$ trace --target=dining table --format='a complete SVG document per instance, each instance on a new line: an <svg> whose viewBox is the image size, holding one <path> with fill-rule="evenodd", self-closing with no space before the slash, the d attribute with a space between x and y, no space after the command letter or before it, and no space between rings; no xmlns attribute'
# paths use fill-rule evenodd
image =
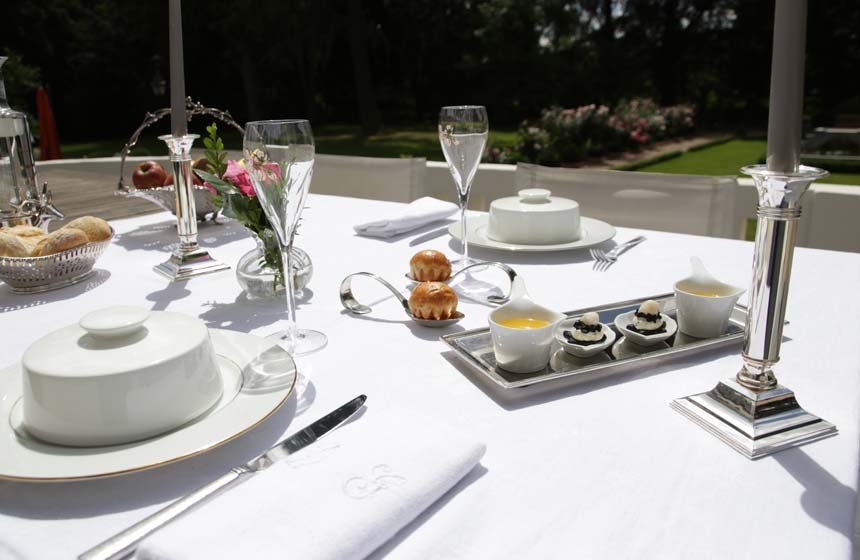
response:
<svg viewBox="0 0 860 560"><path fill-rule="evenodd" d="M442 221L387 239L358 236L352 226L397 212L401 203L310 194L295 243L313 259L313 277L297 301L297 324L326 333L329 343L323 350L296 359L299 375L294 394L275 414L242 436L185 460L138 472L94 480L42 483L0 480L0 560L72 558L234 466L244 462L358 394L367 394L367 406L412 411L487 445L481 463L445 495L372 554L374 558L850 558L854 551L860 443L860 254L796 248L780 363L775 368L781 383L795 391L801 406L838 426L839 435L750 461L670 408L671 400L711 389L719 380L734 377L741 365L741 342L694 355L683 355L589 383L519 397L491 389L439 339L443 335L486 326L493 304L461 297L462 321L439 330L413 323L388 291L368 279L355 279L352 289L374 310L359 316L344 309L338 296L340 283L350 273L364 271L379 274L407 294L410 257L421 249L437 249L454 259L460 249ZM198 241L232 270L170 283L153 271L177 242L175 217L161 212L110 222L117 235L86 281L49 292L19 296L0 284L0 368L15 364L33 341L99 307L127 305L185 313L201 319L209 327L266 336L281 327L286 309L279 299L259 301L247 298L234 276L237 260L255 246L255 240L235 221L201 224ZM602 245L604 249L642 234L647 240L624 254L606 271L597 271L587 250L540 253L503 252L471 247L472 258L503 262L515 269L536 303L562 312L672 292L674 282L690 274L690 256L697 256L723 282L746 287L751 281L753 244L745 241L618 227L615 239ZM295 515L314 515L324 525L327 517L318 504L295 503ZM491 270L481 273L487 282L507 282L503 273ZM290 544L284 543L284 557L290 558Z"/></svg>

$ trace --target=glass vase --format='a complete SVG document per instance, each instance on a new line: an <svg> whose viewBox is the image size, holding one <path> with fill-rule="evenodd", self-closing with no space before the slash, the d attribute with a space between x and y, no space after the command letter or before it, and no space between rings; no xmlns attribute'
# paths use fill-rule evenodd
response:
<svg viewBox="0 0 860 560"><path fill-rule="evenodd" d="M285 286L281 278L276 280L278 273L277 269L268 265L265 258L265 245L257 238L257 246L241 257L236 267L236 276L239 283L249 300L273 300L284 297ZM291 256L294 292L296 298L301 298L304 288L309 284L313 271L313 267L309 254L297 247L292 247Z"/></svg>

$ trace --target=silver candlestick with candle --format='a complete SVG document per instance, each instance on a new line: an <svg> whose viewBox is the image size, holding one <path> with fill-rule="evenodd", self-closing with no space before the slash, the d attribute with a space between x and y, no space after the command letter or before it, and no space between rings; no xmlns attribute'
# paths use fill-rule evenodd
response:
<svg viewBox="0 0 860 560"><path fill-rule="evenodd" d="M156 271L173 280L181 280L200 275L229 269L229 266L212 258L207 251L198 245L197 230L196 207L193 190L193 181L190 150L193 142L199 136L187 134L187 121L184 76L181 12L181 0L170 0L169 5L171 120L171 134L158 137L167 144L174 176L176 203L175 203L179 244L168 260L154 267Z"/></svg>
<svg viewBox="0 0 860 560"><path fill-rule="evenodd" d="M807 0L777 0L775 11L767 164L744 167L741 171L753 177L758 192L757 223L752 281L740 372L733 378L719 382L711 391L678 399L672 402L672 407L751 459L836 434L836 426L802 409L791 390L779 384L772 368L778 362L796 234L801 212L801 200L812 181L827 176L827 171L798 164L802 121L804 55Z"/></svg>

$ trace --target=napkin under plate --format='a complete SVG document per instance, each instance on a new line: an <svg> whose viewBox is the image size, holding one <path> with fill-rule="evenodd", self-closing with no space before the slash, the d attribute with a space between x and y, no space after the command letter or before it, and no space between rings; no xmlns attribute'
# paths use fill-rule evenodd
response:
<svg viewBox="0 0 860 560"><path fill-rule="evenodd" d="M412 202L395 214L387 218L356 225L353 227L357 234L367 236L387 238L396 236L448 217L455 213L458 208L455 204L430 197L422 197Z"/></svg>
<svg viewBox="0 0 860 560"><path fill-rule="evenodd" d="M292 456L282 460L160 530L139 545L136 558L150 560L183 560L201 558L293 558L310 559L363 558L387 541L449 490L479 463L486 446L462 436L458 431L398 409L377 410L371 407L360 417Z"/></svg>

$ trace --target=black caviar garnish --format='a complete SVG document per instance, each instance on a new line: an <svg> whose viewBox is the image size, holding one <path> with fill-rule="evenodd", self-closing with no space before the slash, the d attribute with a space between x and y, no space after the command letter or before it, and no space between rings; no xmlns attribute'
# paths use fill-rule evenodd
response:
<svg viewBox="0 0 860 560"><path fill-rule="evenodd" d="M584 333L600 332L602 330L602 326L600 323L592 325L587 324L581 321L582 320L578 320L573 324L574 328Z"/></svg>
<svg viewBox="0 0 860 560"><path fill-rule="evenodd" d="M631 331L645 335L650 335L664 333L666 332L666 327L665 322L658 329L652 330L646 330L637 328L632 324L627 325L627 329L631 330Z"/></svg>
<svg viewBox="0 0 860 560"><path fill-rule="evenodd" d="M605 333L602 338L598 340L592 341L582 341L575 338L574 337L572 332L568 330L564 330L562 334L568 342L572 344L576 344L581 346L585 346L597 344L604 342L606 339Z"/></svg>
<svg viewBox="0 0 860 560"><path fill-rule="evenodd" d="M661 315L659 312L656 314L652 314L636 311L635 314L636 317L644 319L650 322L654 322L660 319Z"/></svg>

